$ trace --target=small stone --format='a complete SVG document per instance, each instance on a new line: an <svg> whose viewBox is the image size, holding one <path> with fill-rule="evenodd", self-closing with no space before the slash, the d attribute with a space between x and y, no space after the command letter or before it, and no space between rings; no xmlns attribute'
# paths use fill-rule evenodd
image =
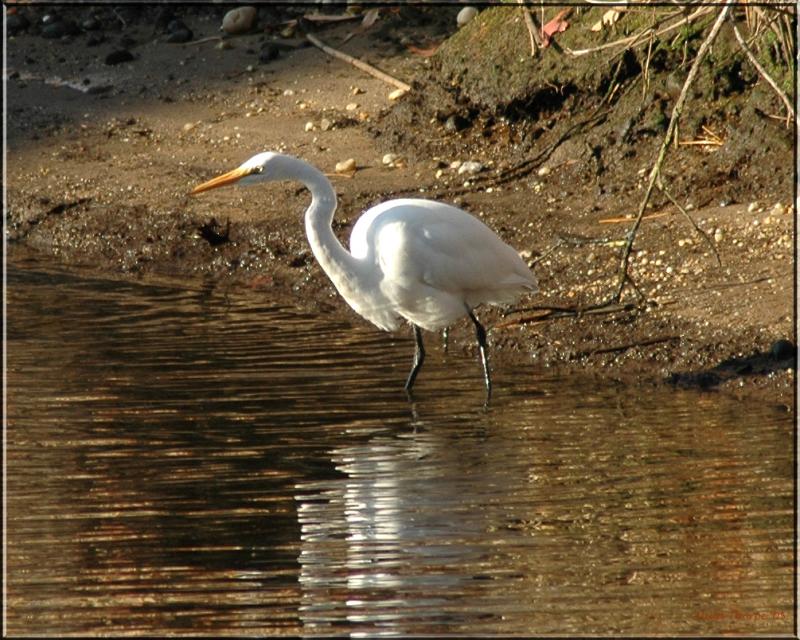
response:
<svg viewBox="0 0 800 640"><path fill-rule="evenodd" d="M460 131L468 127L470 123L467 119L457 114L453 114L446 119L444 126L445 130L451 132L455 132Z"/></svg>
<svg viewBox="0 0 800 640"><path fill-rule="evenodd" d="M549 175L551 172L551 168L547 166L541 166L537 172L537 175L541 177Z"/></svg>
<svg viewBox="0 0 800 640"><path fill-rule="evenodd" d="M195 128L199 123L200 122L188 122L183 125L182 130L184 132L188 132Z"/></svg>
<svg viewBox="0 0 800 640"><path fill-rule="evenodd" d="M309 121L305 123L304 130L305 132L309 132L314 130L315 128L315 124L311 121Z"/></svg>
<svg viewBox="0 0 800 640"><path fill-rule="evenodd" d="M335 165L335 172L340 173L346 173L351 172L356 170L356 162L353 158L349 158L349 159L339 162Z"/></svg>
<svg viewBox="0 0 800 640"><path fill-rule="evenodd" d="M233 48L233 46L229 41L225 40L222 40L217 43L218 44L214 47L219 50L229 50Z"/></svg>
<svg viewBox="0 0 800 640"><path fill-rule="evenodd" d="M41 37L48 39L58 39L67 34L67 28L64 22L59 20L50 22L44 25L41 30Z"/></svg>
<svg viewBox="0 0 800 640"><path fill-rule="evenodd" d="M792 358L796 356L796 347L790 340L784 339L779 339L771 345L770 354L774 360L782 360Z"/></svg>
<svg viewBox="0 0 800 640"><path fill-rule="evenodd" d="M364 90L359 87L353 87L352 91L352 95L356 95L363 94L364 92Z"/></svg>
<svg viewBox="0 0 800 640"><path fill-rule="evenodd" d="M333 126L333 122L327 118L323 118L320 122L320 128L322 131L326 131L330 130Z"/></svg>
<svg viewBox="0 0 800 640"><path fill-rule="evenodd" d="M285 89L282 95L285 96L294 96L295 94L294 90L290 89Z"/></svg>
<svg viewBox="0 0 800 640"><path fill-rule="evenodd" d="M262 63L266 63L276 59L279 57L280 53L278 46L273 43L268 42L262 45L261 51L259 55L259 61Z"/></svg>
<svg viewBox="0 0 800 640"><path fill-rule="evenodd" d="M770 215L777 216L781 216L785 214L786 210L782 204L778 202L772 207L770 211Z"/></svg>
<svg viewBox="0 0 800 640"><path fill-rule="evenodd" d="M440 179L444 173L442 169L438 169L436 172L435 177L438 179Z"/></svg>
<svg viewBox="0 0 800 640"><path fill-rule="evenodd" d="M457 170L461 165L462 164L460 160L455 160L450 163L449 166L450 169Z"/></svg>
<svg viewBox="0 0 800 640"><path fill-rule="evenodd" d="M6 15L6 25L10 35L15 35L20 32L25 31L30 25L30 23L26 17L20 13Z"/></svg>
<svg viewBox="0 0 800 640"><path fill-rule="evenodd" d="M758 202L753 202L748 205L747 212L751 213L755 212L758 208Z"/></svg>
<svg viewBox="0 0 800 640"><path fill-rule="evenodd" d="M724 234L721 228L716 228L714 232L714 236L713 236L715 243L719 243L723 240Z"/></svg>
<svg viewBox="0 0 800 640"><path fill-rule="evenodd" d="M345 109L348 111L353 111L357 110L359 106L357 103L353 102L346 105Z"/></svg>
<svg viewBox="0 0 800 640"><path fill-rule="evenodd" d="M134 61L134 56L127 50L121 49L123 50L117 50L110 53L106 56L105 61L105 65L114 65L126 62Z"/></svg>
<svg viewBox="0 0 800 640"><path fill-rule="evenodd" d="M472 161L468 161L460 164L458 168L458 174L461 175L467 173L474 174L479 172L483 169L483 165L479 162Z"/></svg>
<svg viewBox="0 0 800 640"><path fill-rule="evenodd" d="M475 17L478 13L478 9L472 6L467 6L460 10L456 18L457 26L460 28L464 26Z"/></svg>
<svg viewBox="0 0 800 640"><path fill-rule="evenodd" d="M388 94L388 99L391 101L395 101L403 97L407 92L405 89L398 88Z"/></svg>
<svg viewBox="0 0 800 640"><path fill-rule="evenodd" d="M252 6L244 6L228 11L224 16L220 29L230 34L238 34L245 33L251 30L255 22L257 13L256 8Z"/></svg>
<svg viewBox="0 0 800 640"><path fill-rule="evenodd" d="M193 33L190 29L186 28L187 29L180 29L170 32L166 39L167 43L183 43L191 41L193 37Z"/></svg>
<svg viewBox="0 0 800 640"><path fill-rule="evenodd" d="M392 165L398 160L399 156L393 153L388 153L383 156L382 161L383 165Z"/></svg>

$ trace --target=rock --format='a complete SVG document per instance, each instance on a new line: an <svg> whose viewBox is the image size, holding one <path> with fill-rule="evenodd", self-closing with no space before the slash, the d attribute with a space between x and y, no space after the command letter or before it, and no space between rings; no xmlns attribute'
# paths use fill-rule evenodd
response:
<svg viewBox="0 0 800 640"><path fill-rule="evenodd" d="M232 34L238 34L245 33L251 30L255 23L257 12L256 8L252 6L244 6L228 11L225 15L222 22L221 29L227 33Z"/></svg>
<svg viewBox="0 0 800 640"><path fill-rule="evenodd" d="M460 10L456 18L457 25L459 28L464 26L475 17L478 13L477 8L472 6L467 6Z"/></svg>
<svg viewBox="0 0 800 640"><path fill-rule="evenodd" d="M259 61L262 63L266 63L278 58L280 54L279 47L274 44L269 42L262 45L261 51L259 55Z"/></svg>
<svg viewBox="0 0 800 640"><path fill-rule="evenodd" d="M220 40L215 46L216 49L221 50L228 50L233 49L233 46L229 41L225 40Z"/></svg>
<svg viewBox="0 0 800 640"><path fill-rule="evenodd" d="M97 30L101 27L100 22L95 16L90 16L82 21L80 25L83 30L88 31L92 31Z"/></svg>
<svg viewBox="0 0 800 640"><path fill-rule="evenodd" d="M355 96L356 95L363 94L364 92L364 90L359 87L353 87L351 94Z"/></svg>
<svg viewBox="0 0 800 640"><path fill-rule="evenodd" d="M41 37L48 39L59 39L68 33L67 27L65 23L60 21L51 21L45 24L44 25L41 30Z"/></svg>
<svg viewBox="0 0 800 640"><path fill-rule="evenodd" d="M295 94L294 90L290 89L285 89L282 95L285 96L291 96L295 95Z"/></svg>
<svg viewBox="0 0 800 640"><path fill-rule="evenodd" d="M773 359L778 360L782 360L796 357L796 347L790 340L784 339L780 339L773 343L770 349L770 354Z"/></svg>
<svg viewBox="0 0 800 640"><path fill-rule="evenodd" d="M748 205L747 209L747 213L755 213L758 208L758 202L752 202Z"/></svg>
<svg viewBox="0 0 800 640"><path fill-rule="evenodd" d="M166 39L167 43L183 43L191 41L193 38L193 33L190 29L186 28L170 32Z"/></svg>
<svg viewBox="0 0 800 640"><path fill-rule="evenodd" d="M304 127L304 131L307 132L313 131L315 128L315 124L311 121L307 121Z"/></svg>
<svg viewBox="0 0 800 640"><path fill-rule="evenodd" d="M772 207L770 211L770 215L775 216L783 216L786 211L785 207L779 202Z"/></svg>
<svg viewBox="0 0 800 640"><path fill-rule="evenodd" d="M483 165L481 163L473 161L467 161L460 164L458 168L458 174L460 175L468 173L470 174L474 174L479 172L483 169Z"/></svg>
<svg viewBox="0 0 800 640"><path fill-rule="evenodd" d="M449 116L445 122L444 127L446 131L451 132L455 132L460 131L468 127L470 123L467 119L457 114L454 114Z"/></svg>
<svg viewBox="0 0 800 640"><path fill-rule="evenodd" d="M326 131L330 130L333 126L333 122L330 120L326 118L322 118L320 122L320 128L322 131Z"/></svg>
<svg viewBox="0 0 800 640"><path fill-rule="evenodd" d="M549 175L551 172L551 168L547 166L543 166L538 169L537 174L538 176L543 177Z"/></svg>
<svg viewBox="0 0 800 640"><path fill-rule="evenodd" d="M9 35L16 35L16 34L26 30L30 25L29 21L22 13L14 13L6 17L6 24Z"/></svg>
<svg viewBox="0 0 800 640"><path fill-rule="evenodd" d="M715 243L719 243L723 240L724 236L724 234L721 228L716 228L714 232L714 234L713 238Z"/></svg>
<svg viewBox="0 0 800 640"><path fill-rule="evenodd" d="M408 91L399 88L389 93L388 98L391 101L395 101L399 99L404 96Z"/></svg>
<svg viewBox="0 0 800 640"><path fill-rule="evenodd" d="M396 154L392 153L388 153L383 156L382 161L383 165L393 165L400 157Z"/></svg>
<svg viewBox="0 0 800 640"><path fill-rule="evenodd" d="M353 158L349 158L349 159L339 162L335 165L335 172L340 173L346 173L351 172L356 170L356 162Z"/></svg>
<svg viewBox="0 0 800 640"><path fill-rule="evenodd" d="M353 111L357 110L359 106L357 103L353 102L346 105L345 109L348 111Z"/></svg>
<svg viewBox="0 0 800 640"><path fill-rule="evenodd" d="M105 65L114 65L126 62L134 61L134 57L129 50L122 49L113 51L106 56L105 61Z"/></svg>

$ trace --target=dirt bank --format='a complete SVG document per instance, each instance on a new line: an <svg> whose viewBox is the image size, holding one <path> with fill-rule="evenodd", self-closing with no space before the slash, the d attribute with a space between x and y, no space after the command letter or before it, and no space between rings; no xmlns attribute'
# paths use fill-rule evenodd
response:
<svg viewBox="0 0 800 640"><path fill-rule="evenodd" d="M52 10L27 5L18 11L28 21L7 40L7 241L72 264L141 277L207 277L223 286L259 288L265 295L353 317L310 255L299 220L309 196L290 183L188 197L191 187L265 149L300 155L329 173L341 159L355 158L358 168L353 178L332 177L341 201L335 229L344 241L361 210L386 198L412 194L452 201L482 218L529 259L540 281L541 294L520 302L514 313L485 310L496 358L531 358L545 366L598 377L598 383L680 384L793 405L795 358L793 160L794 131L775 117L782 105L753 71L740 62L729 89L714 93L714 83L699 85L678 136L684 143L671 150L663 172L673 197L686 207L721 257L662 194L657 193L635 243L631 273L643 297L628 288L616 310L578 315L542 307L574 308L598 303L613 292L621 240L630 224L618 220L635 212L674 101L674 76L687 70L683 47L650 57L648 85L642 85L643 49L624 56L592 58L569 72L569 82L552 88L556 52L546 50L539 82L522 83L520 67L494 60L496 68L515 75L514 93L503 99L478 77L489 72L463 55L466 47L489 47L482 33L507 29L517 46L496 53L518 62L527 45L527 32L516 9L493 9L452 37L458 8L384 10L374 26L343 43L359 21L317 29L320 38L415 85L399 102L388 99L393 87L306 45L280 23L301 13L261 9L257 32L221 42L217 37L223 7L177 7L169 17L161 7L60 7L60 21L73 25L53 39L42 20ZM589 46L591 15L577 16L561 36L566 47ZM178 18L192 31L190 43L171 42L170 21ZM455 347L472 350L470 327L460 323L452 332ZM453 162L480 162L478 174L460 173ZM399 157L390 166L381 161L388 152ZM726 48L729 65L740 60Z"/></svg>

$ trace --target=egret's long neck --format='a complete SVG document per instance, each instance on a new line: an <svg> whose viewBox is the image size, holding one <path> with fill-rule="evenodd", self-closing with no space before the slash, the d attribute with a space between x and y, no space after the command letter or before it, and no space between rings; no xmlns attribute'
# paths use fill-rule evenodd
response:
<svg viewBox="0 0 800 640"><path fill-rule="evenodd" d="M335 192L329 180L318 170L305 162L295 159L296 165L292 167L293 178L301 181L311 193L312 201L305 214L305 227L309 243L316 259L341 294L346 298L364 275L363 265L344 248L333 232L331 224L337 204Z"/></svg>

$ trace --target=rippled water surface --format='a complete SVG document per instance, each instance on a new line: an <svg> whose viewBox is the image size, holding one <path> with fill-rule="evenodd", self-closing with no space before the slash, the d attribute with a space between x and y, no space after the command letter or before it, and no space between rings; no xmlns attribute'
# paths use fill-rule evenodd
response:
<svg viewBox="0 0 800 640"><path fill-rule="evenodd" d="M412 406L401 389L414 348L410 333L391 337L354 319L352 324L271 304L269 292L221 292L212 287L139 284L72 273L13 259L7 277L7 631L16 634L438 634L647 634L790 633L794 628L793 416L784 408L736 401L719 394L629 388L554 378L532 366L495 365L495 398L486 409L477 360L440 350L433 339Z"/></svg>

